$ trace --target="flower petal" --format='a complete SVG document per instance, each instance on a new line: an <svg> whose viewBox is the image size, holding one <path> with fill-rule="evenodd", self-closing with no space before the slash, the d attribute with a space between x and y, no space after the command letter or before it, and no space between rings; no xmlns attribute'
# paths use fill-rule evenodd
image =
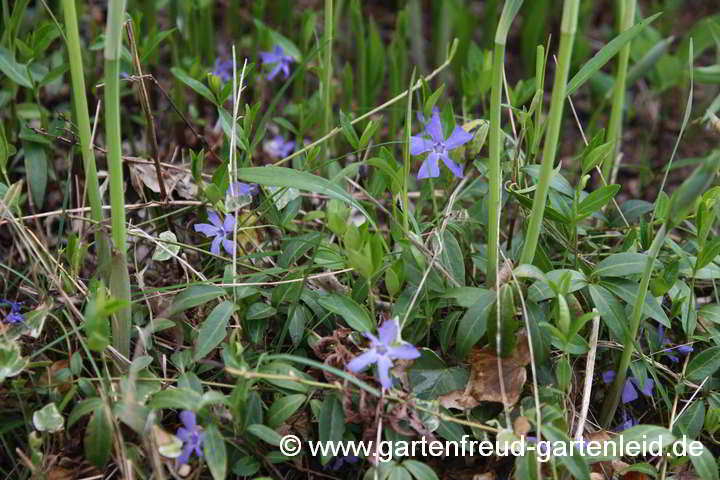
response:
<svg viewBox="0 0 720 480"><path fill-rule="evenodd" d="M279 55L275 53L271 52L259 52L261 59L264 64L271 63L275 63L279 61L280 59Z"/></svg>
<svg viewBox="0 0 720 480"><path fill-rule="evenodd" d="M439 177L440 173L438 163L438 154L434 152L431 152L421 166L420 170L418 172L417 179L422 179L432 177Z"/></svg>
<svg viewBox="0 0 720 480"><path fill-rule="evenodd" d="M629 379L625 382L622 393L622 402L625 404L633 401L637 399L638 395L636 390L633 386L633 382Z"/></svg>
<svg viewBox="0 0 720 480"><path fill-rule="evenodd" d="M270 81L274 79L274 77L278 74L282 67L282 64L279 62L275 64L275 66L267 76L266 79Z"/></svg>
<svg viewBox="0 0 720 480"><path fill-rule="evenodd" d="M209 237L213 237L217 235L219 229L215 226L210 224L204 223L194 224L194 230L205 235Z"/></svg>
<svg viewBox="0 0 720 480"><path fill-rule="evenodd" d="M611 383L615 379L616 373L614 370L609 370L604 372L603 371L602 378L604 383L607 384Z"/></svg>
<svg viewBox="0 0 720 480"><path fill-rule="evenodd" d="M185 443L189 441L191 436L191 432L187 429L183 427L179 427L176 433L176 436Z"/></svg>
<svg viewBox="0 0 720 480"><path fill-rule="evenodd" d="M215 255L220 255L220 246L222 241L224 237L221 235L217 235L212 242L211 247L211 252Z"/></svg>
<svg viewBox="0 0 720 480"><path fill-rule="evenodd" d="M225 251L231 256L233 256L235 252L235 244L232 240L227 238L223 238L222 240L222 244Z"/></svg>
<svg viewBox="0 0 720 480"><path fill-rule="evenodd" d="M364 370L371 364L377 362L378 356L374 349L371 349L356 357L352 360L346 365L347 369L354 373L357 373Z"/></svg>
<svg viewBox="0 0 720 480"><path fill-rule="evenodd" d="M208 218L212 224L219 228L222 228L223 223L217 212L213 211L209 211L208 214Z"/></svg>
<svg viewBox="0 0 720 480"><path fill-rule="evenodd" d="M419 350L414 346L408 343L399 346L393 347L388 348L388 356L394 359L403 359L408 360L417 358L421 355Z"/></svg>
<svg viewBox="0 0 720 480"><path fill-rule="evenodd" d="M235 216L231 214L228 214L225 218L223 225L223 229L226 234L232 232L235 226Z"/></svg>
<svg viewBox="0 0 720 480"><path fill-rule="evenodd" d="M416 156L427 152L432 150L434 144L431 140L418 136L410 136L410 155Z"/></svg>
<svg viewBox="0 0 720 480"><path fill-rule="evenodd" d="M693 347L689 345L680 345L676 347L677 351L682 355L687 355L695 350L694 349Z"/></svg>
<svg viewBox="0 0 720 480"><path fill-rule="evenodd" d="M396 318L395 319L387 320L378 328L378 336L381 343L386 347L390 347L397 337L398 325Z"/></svg>
<svg viewBox="0 0 720 480"><path fill-rule="evenodd" d="M458 164L451 159L447 153L441 155L443 162L451 171L456 177L461 178L463 177L463 171L464 167Z"/></svg>
<svg viewBox="0 0 720 480"><path fill-rule="evenodd" d="M187 442L184 446L181 455L176 459L177 463L181 465L188 464L189 458L191 454L193 449L193 445L191 443Z"/></svg>
<svg viewBox="0 0 720 480"><path fill-rule="evenodd" d="M391 388L392 384L389 371L392 366L392 362L390 358L384 355L378 356L377 365L377 373L381 384L383 389L387 389Z"/></svg>
<svg viewBox="0 0 720 480"><path fill-rule="evenodd" d="M456 126L454 130L448 139L444 143L447 150L452 150L472 140L473 136L469 133L465 131L462 127Z"/></svg>
<svg viewBox="0 0 720 480"><path fill-rule="evenodd" d="M646 378L642 387L639 385L639 381L635 378L631 378L633 384L640 389L641 392L646 396L651 397L653 393L654 381L650 378Z"/></svg>
<svg viewBox="0 0 720 480"><path fill-rule="evenodd" d="M431 118L426 127L426 131L432 138L435 142L439 143L444 142L444 138L443 129L440 118L439 112L433 112Z"/></svg>
<svg viewBox="0 0 720 480"><path fill-rule="evenodd" d="M194 430L196 427L196 416L195 412L188 410L183 410L179 416L185 427L189 430Z"/></svg>

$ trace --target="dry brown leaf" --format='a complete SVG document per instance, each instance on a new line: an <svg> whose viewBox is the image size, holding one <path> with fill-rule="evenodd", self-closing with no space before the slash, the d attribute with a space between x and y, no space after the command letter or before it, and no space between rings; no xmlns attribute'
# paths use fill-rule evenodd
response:
<svg viewBox="0 0 720 480"><path fill-rule="evenodd" d="M76 471L64 468L58 466L54 466L48 471L47 478L49 480L72 480L76 478Z"/></svg>
<svg viewBox="0 0 720 480"><path fill-rule="evenodd" d="M465 391L455 391L439 397L440 404L447 408L469 409L484 401L503 403L503 399L500 387L497 357L494 350L489 347L483 348L475 348L470 352L469 360L471 367L470 379ZM527 339L527 335L523 329L517 333L517 347L510 357L501 359L502 369L507 406L513 406L519 399L527 377L526 367L531 361Z"/></svg>
<svg viewBox="0 0 720 480"><path fill-rule="evenodd" d="M138 163L129 163L130 172L132 184L138 195L145 198L143 191L143 185L156 193L160 193L161 190L158 181L156 168L154 164ZM183 171L170 171L166 169L162 169L162 175L166 190L169 196L177 187L178 194L184 198L193 198L197 192L197 186L192 180L191 174Z"/></svg>

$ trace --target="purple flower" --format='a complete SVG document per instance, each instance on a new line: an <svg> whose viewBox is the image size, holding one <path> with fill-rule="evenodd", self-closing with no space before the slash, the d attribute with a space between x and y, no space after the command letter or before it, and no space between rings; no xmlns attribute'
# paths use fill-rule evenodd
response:
<svg viewBox="0 0 720 480"><path fill-rule="evenodd" d="M0 305L6 305L10 307L11 311L5 316L4 321L9 324L24 323L24 315L20 311L24 302L15 302L8 300L2 299L0 301Z"/></svg>
<svg viewBox="0 0 720 480"><path fill-rule="evenodd" d="M290 64L294 62L294 58L289 55L285 55L284 50L280 45L275 45L271 52L260 52L260 56L263 64L275 65L266 78L268 80L273 80L276 75L282 70L286 79L289 75L289 70Z"/></svg>
<svg viewBox="0 0 720 480"><path fill-rule="evenodd" d="M440 174L439 170L438 159L442 159L445 164L452 172L456 177L463 178L463 167L454 162L449 156L450 151L468 142L472 139L472 135L468 134L461 126L456 126L449 138L444 138L443 128L440 119L439 112L435 111L426 126L422 135L426 134L430 136L430 140L421 136L412 136L410 139L410 153L415 156L429 152L429 155L423 163L418 173L417 178L422 179L430 177L438 177Z"/></svg>
<svg viewBox="0 0 720 480"><path fill-rule="evenodd" d="M622 403L625 404L634 401L638 398L638 394L636 388L640 389L641 393L646 396L651 397L653 393L654 383L652 379L646 378L642 386L640 384L639 380L634 377L628 377L625 382L622 393ZM614 370L603 372L602 377L604 383L608 384L615 380L616 373Z"/></svg>
<svg viewBox="0 0 720 480"><path fill-rule="evenodd" d="M251 196L256 193L257 189L257 185L240 182L232 182L228 187L226 192L226 196Z"/></svg>
<svg viewBox="0 0 720 480"><path fill-rule="evenodd" d="M290 140L286 141L282 135L276 135L274 138L264 144L263 148L269 155L275 158L285 158L294 150L295 146L295 142Z"/></svg>
<svg viewBox="0 0 720 480"><path fill-rule="evenodd" d="M684 356L689 354L694 350L692 346L688 345L681 345L662 350L665 352L669 352L675 350L680 354ZM658 325L657 333L661 347L668 345L672 345L671 341L665 334L665 330L663 325ZM667 355L670 360L674 363L679 362L679 358L672 354L668 353Z"/></svg>
<svg viewBox="0 0 720 480"><path fill-rule="evenodd" d="M177 429L176 436L183 441L183 449L181 454L177 460L179 464L187 464L190 456L193 452L199 457L204 457L203 446L205 433L202 430L196 423L196 413L187 410L180 412L180 418L185 426Z"/></svg>
<svg viewBox="0 0 720 480"><path fill-rule="evenodd" d="M354 359L347 364L347 368L354 373L364 370L374 362L377 366L377 372L383 389L388 389L392 386L389 371L393 364L393 359L414 359L420 357L420 352L412 345L407 343L403 343L398 346L393 346L396 340L398 331L398 324L397 319L392 319L384 322L378 329L378 338L368 332L363 335L371 341L371 348Z"/></svg>
<svg viewBox="0 0 720 480"><path fill-rule="evenodd" d="M208 215L211 224L202 223L194 225L195 231L202 233L208 237L215 237L212 242L211 247L211 252L216 255L220 255L220 243L229 255L233 255L235 250L235 245L231 239L235 225L235 219L233 215L227 215L223 222L215 211L210 211Z"/></svg>
<svg viewBox="0 0 720 480"><path fill-rule="evenodd" d="M218 77L225 82L231 81L233 70L233 60L226 60L224 61L218 58L216 58L212 72L213 75Z"/></svg>
<svg viewBox="0 0 720 480"><path fill-rule="evenodd" d="M628 429L638 424L636 419L630 415L623 409L622 414L622 418L623 422L616 427L615 431L620 432Z"/></svg>
<svg viewBox="0 0 720 480"><path fill-rule="evenodd" d="M424 116L422 111L418 111L416 115L417 119L425 126L428 124L429 120L427 120ZM431 111L431 115L433 115L437 112L439 115L439 110L437 106L433 106L433 107Z"/></svg>

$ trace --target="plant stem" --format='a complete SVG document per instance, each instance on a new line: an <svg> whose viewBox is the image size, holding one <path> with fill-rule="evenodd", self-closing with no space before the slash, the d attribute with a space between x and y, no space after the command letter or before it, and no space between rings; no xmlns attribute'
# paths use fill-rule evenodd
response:
<svg viewBox="0 0 720 480"><path fill-rule="evenodd" d="M500 160L502 150L501 105L503 86L505 47L510 26L516 14L523 2L522 0L507 0L504 5L502 13L496 31L493 58L490 110L489 151L489 174L488 231L488 257L487 284L488 288L494 288L498 266L499 230L500 213L502 194L502 172Z"/></svg>
<svg viewBox="0 0 720 480"><path fill-rule="evenodd" d="M105 114L108 170L109 168L113 250L110 279L110 289L113 296L121 300L130 301L130 287L126 256L127 243L126 237L123 168L121 152L121 131L119 93L119 69L123 22L126 4L126 0L110 0L106 32L105 59ZM113 345L119 353L128 358L130 348L131 312L129 306L118 311L113 318Z"/></svg>
<svg viewBox="0 0 720 480"><path fill-rule="evenodd" d="M559 53L556 69L550 108L547 133L544 146L542 163L525 240L519 263L532 263L534 258L544 214L544 211L556 153L563 113L568 73L576 29L579 6L579 0L564 0Z"/></svg>
<svg viewBox="0 0 720 480"><path fill-rule="evenodd" d="M412 95L408 95L403 144L403 188L402 192L403 212L403 226L405 233L409 232L409 207L408 184L410 176L410 165L411 161L410 154L410 141L411 133L412 111ZM412 86L415 81L415 69L412 70L408 91L412 91Z"/></svg>
<svg viewBox="0 0 720 480"><path fill-rule="evenodd" d="M501 201L502 171L500 163L502 148L501 113L502 81L504 64L505 42L499 44L496 37L493 59L490 109L489 154L489 174L488 231L488 249L487 282L488 289L494 287L498 266L499 228Z"/></svg>
<svg viewBox="0 0 720 480"><path fill-rule="evenodd" d="M603 176L609 183L613 183L614 179L614 172L617 156L620 150L622 131L622 122L624 109L626 84L631 42L627 42L620 51L618 57L618 68L616 73L613 94L611 113L608 125L606 141L612 142L612 154L608 157L603 166ZM634 22L636 4L636 0L620 0L620 10L622 15L621 22L621 33L631 28Z"/></svg>
<svg viewBox="0 0 720 480"><path fill-rule="evenodd" d="M668 227L664 223L657 233L649 249L648 258L634 303L630 321L629 331L625 343L623 352L617 370L615 379L605 400L602 410L601 425L608 427L614 416L619 403L625 382L629 365L635 346L635 340L642 317L650 279L655 261L665 240Z"/></svg>
<svg viewBox="0 0 720 480"><path fill-rule="evenodd" d="M323 59L323 91L324 105L323 132L328 133L332 130L332 61L333 39L333 0L325 0L324 21L324 39L325 53ZM335 160L328 165L328 170L329 178L333 178L340 170L338 162ZM324 145L323 158L330 158L332 154L331 144L332 140L330 140Z"/></svg>
<svg viewBox="0 0 720 480"><path fill-rule="evenodd" d="M80 148L84 165L86 184L90 206L92 219L100 225L104 222L104 215L102 209L102 198L100 192L95 159L91 143L91 130L83 68L81 50L75 5L75 0L63 0L64 16L65 20L74 104L80 142ZM109 265L109 247L105 229L100 226L96 232L95 239L99 271L103 273Z"/></svg>

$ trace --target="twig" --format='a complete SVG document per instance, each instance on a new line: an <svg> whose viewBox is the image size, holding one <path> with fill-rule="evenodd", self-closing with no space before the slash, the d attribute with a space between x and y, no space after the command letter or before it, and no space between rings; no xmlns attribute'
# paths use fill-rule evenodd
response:
<svg viewBox="0 0 720 480"><path fill-rule="evenodd" d="M596 314L593 318L592 328L590 340L590 350L587 357L583 396L583 400L581 408L580 417L576 428L575 435L576 440L582 440L582 438L589 408L592 385L598 340L600 318L597 314L597 309L593 308L593 310Z"/></svg>

